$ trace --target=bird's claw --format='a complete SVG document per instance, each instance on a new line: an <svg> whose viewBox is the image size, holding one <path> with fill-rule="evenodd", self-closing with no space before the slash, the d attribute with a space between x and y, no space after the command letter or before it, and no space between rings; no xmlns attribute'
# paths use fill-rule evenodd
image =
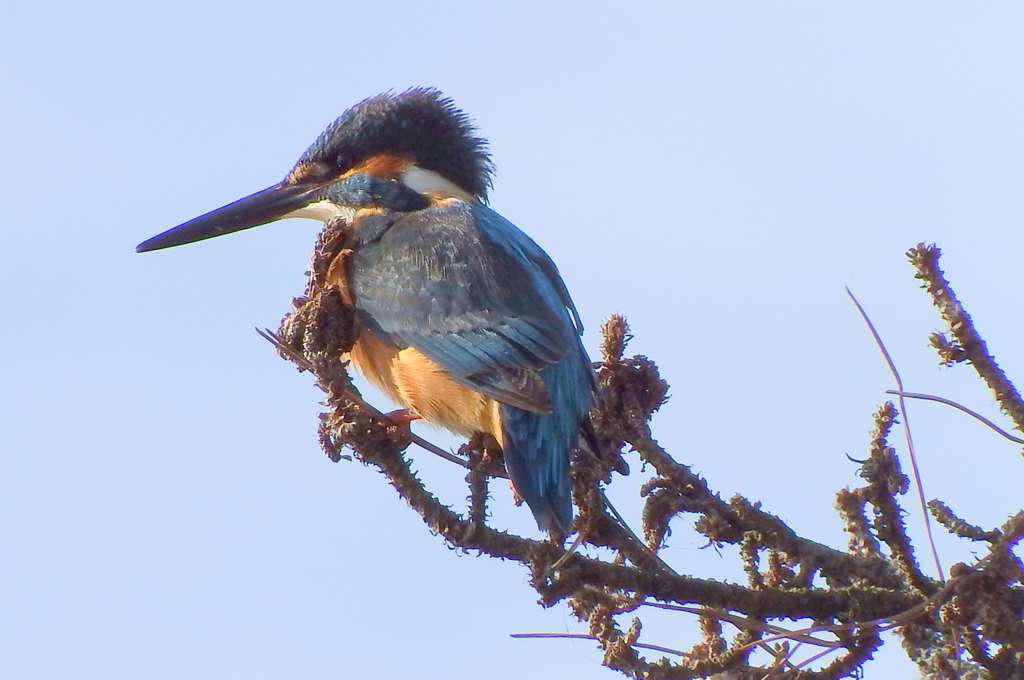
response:
<svg viewBox="0 0 1024 680"><path fill-rule="evenodd" d="M421 419L421 416L407 409L400 409L382 414L382 420L387 424L397 429L401 434L407 438L412 436L410 424L414 421Z"/></svg>

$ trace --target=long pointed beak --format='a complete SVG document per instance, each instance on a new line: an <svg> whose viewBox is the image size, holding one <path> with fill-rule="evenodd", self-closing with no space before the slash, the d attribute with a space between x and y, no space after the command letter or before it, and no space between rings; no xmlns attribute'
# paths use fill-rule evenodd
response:
<svg viewBox="0 0 1024 680"><path fill-rule="evenodd" d="M141 253L186 244L266 224L280 219L314 201L320 185L301 184L286 184L282 182L191 220L158 235L138 245L136 251Z"/></svg>

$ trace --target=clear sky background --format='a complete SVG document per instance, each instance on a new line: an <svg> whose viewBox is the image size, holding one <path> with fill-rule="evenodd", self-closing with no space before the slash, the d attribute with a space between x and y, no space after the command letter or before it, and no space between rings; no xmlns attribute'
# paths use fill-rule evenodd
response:
<svg viewBox="0 0 1024 680"><path fill-rule="evenodd" d="M513 632L586 632L563 606L541 610L522 567L446 549L370 467L327 461L316 441L320 393L252 329L274 327L301 289L317 223L294 220L170 251L137 255L138 241L279 180L319 132L350 105L384 90L437 85L476 119L499 167L491 205L536 239L557 262L588 328L584 343L596 355L600 322L613 311L627 314L636 336L631 349L655 359L673 388L654 425L659 441L725 496L742 492L810 538L842 549L848 541L832 508L835 491L860 481L846 455L865 456L872 415L893 381L843 288L850 286L872 315L910 389L945 395L1006 424L971 368L939 369L926 337L942 323L913 278L903 251L923 240L941 245L949 278L1010 377L1024 383L1021 262L1024 245L1024 10L1019 4L943 2L630 3L116 2L8 3L0 12L0 608L0 678L246 678L613 678L591 642L509 639ZM1024 465L1017 448L944 406L911 405L928 497L940 497L971 522L990 527L1021 508ZM665 554L681 572L740 580L734 549L708 550L682 519ZM423 476L459 508L465 496L459 471L417 452ZM494 524L538 535L530 517L496 484ZM868 678L910 678L916 674L895 643L867 667ZM646 629L642 640L671 647L689 644L694 622L680 618ZM618 480L615 501L637 527L637 480ZM942 539L943 564L973 559L969 545ZM911 530L920 539L920 515L907 498Z"/></svg>

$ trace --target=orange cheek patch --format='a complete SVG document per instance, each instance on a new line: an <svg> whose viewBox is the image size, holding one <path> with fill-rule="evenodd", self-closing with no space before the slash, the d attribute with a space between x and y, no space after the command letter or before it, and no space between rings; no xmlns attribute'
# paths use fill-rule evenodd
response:
<svg viewBox="0 0 1024 680"><path fill-rule="evenodd" d="M380 179L390 179L398 176L414 163L414 159L408 155L393 153L382 153L369 157L343 175L345 177L358 173L362 173Z"/></svg>

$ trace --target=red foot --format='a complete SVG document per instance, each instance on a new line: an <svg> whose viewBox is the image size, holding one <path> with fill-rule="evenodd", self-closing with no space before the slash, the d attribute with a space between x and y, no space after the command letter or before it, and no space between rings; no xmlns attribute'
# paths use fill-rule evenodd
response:
<svg viewBox="0 0 1024 680"><path fill-rule="evenodd" d="M522 505L523 499L518 492L514 484L510 478L509 482L509 486L511 490L513 495L513 499L514 503L517 507Z"/></svg>
<svg viewBox="0 0 1024 680"><path fill-rule="evenodd" d="M399 410L384 414L383 419L385 423L389 423L400 432L402 437L409 437L413 436L413 431L408 425L415 420L420 420L420 417L411 411L407 411L403 409L397 409Z"/></svg>
<svg viewBox="0 0 1024 680"><path fill-rule="evenodd" d="M397 427L409 430L409 424L413 421L421 419L421 416L409 410L403 409L399 409L382 415L383 419Z"/></svg>

